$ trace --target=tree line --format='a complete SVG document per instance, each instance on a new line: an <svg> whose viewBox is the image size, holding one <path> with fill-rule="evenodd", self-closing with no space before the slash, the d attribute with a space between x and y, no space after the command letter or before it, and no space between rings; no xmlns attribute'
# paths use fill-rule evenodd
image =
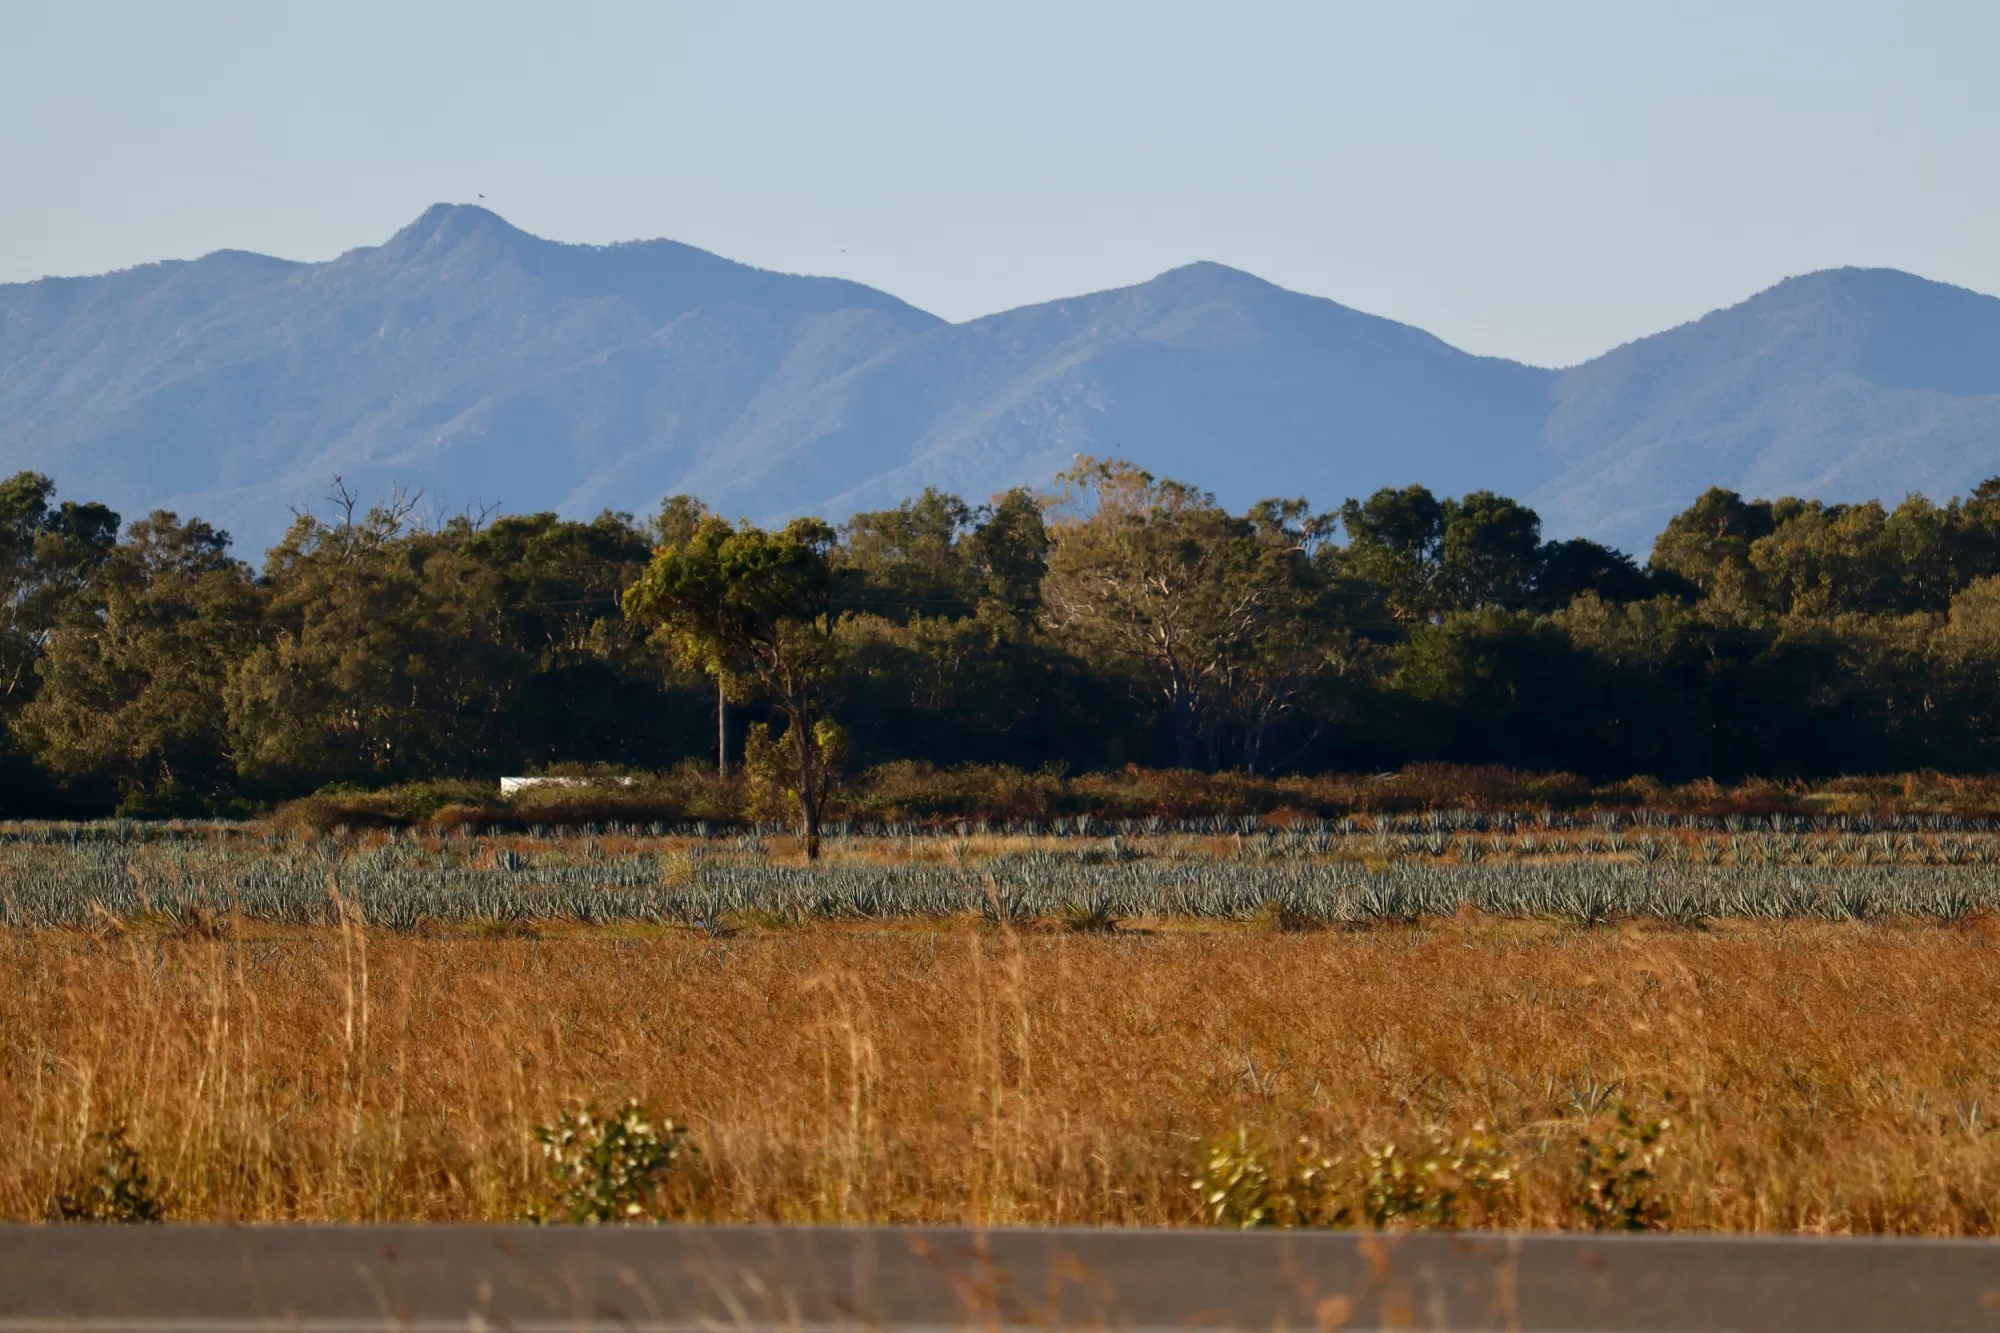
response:
<svg viewBox="0 0 2000 1333"><path fill-rule="evenodd" d="M340 783L368 787L441 776L484 777L573 763L654 769L716 756L718 692L727 706L730 759L796 809L819 800L842 772L898 759L1092 770L1132 765L1260 772L1365 771L1436 760L1672 780L1995 767L2000 748L2000 479L1941 505L1914 495L1895 505L1752 500L1715 488L1666 524L1645 564L1588 540L1545 541L1533 509L1490 491L1443 499L1416 485L1317 510L1303 500L1268 500L1234 514L1206 492L1117 461L1081 460L1047 495L1014 490L977 505L937 491L833 525L807 518L774 530L722 519L689 496L670 497L654 515L460 517L426 522L398 496L366 509L341 490L329 515L301 515L255 571L208 522L159 511L129 524L100 504L59 499L47 477L25 472L0 484L0 814L233 812Z"/></svg>

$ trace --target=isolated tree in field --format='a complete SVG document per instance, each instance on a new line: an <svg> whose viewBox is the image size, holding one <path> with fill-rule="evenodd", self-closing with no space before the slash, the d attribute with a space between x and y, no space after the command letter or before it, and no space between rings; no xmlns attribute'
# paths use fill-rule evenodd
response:
<svg viewBox="0 0 2000 1333"><path fill-rule="evenodd" d="M828 698L842 665L835 629L835 573L830 558L836 534L818 519L797 519L777 533L706 516L682 542L661 545L643 575L624 594L626 616L651 626L679 664L706 672L736 699L758 691L768 697L785 723L783 780L796 803L809 860L818 858L822 812L839 747L839 730L826 715Z"/></svg>

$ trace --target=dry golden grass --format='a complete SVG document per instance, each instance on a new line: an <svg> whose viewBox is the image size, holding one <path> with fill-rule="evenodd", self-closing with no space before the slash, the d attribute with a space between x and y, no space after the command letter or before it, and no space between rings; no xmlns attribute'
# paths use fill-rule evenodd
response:
<svg viewBox="0 0 2000 1333"><path fill-rule="evenodd" d="M91 1130L124 1121L177 1219L512 1219L532 1202L540 1171L531 1131L575 1098L639 1097L690 1125L698 1157L674 1188L694 1218L1184 1224L1198 1219L1187 1178L1204 1143L1241 1125L1277 1145L1308 1135L1351 1162L1376 1143L1487 1122L1525 1164L1502 1223L1567 1226L1578 1135L1622 1100L1646 1111L1675 1095L1665 1189L1679 1228L1990 1234L2000 1201L2000 1137L1986 1131L2000 1076L2000 956L1992 926L1723 925L1710 932L1571 929L1465 918L1414 929L1292 935L1249 929L1013 934L963 924L897 929L809 928L732 936L594 931L519 937L237 928L232 937L17 932L0 936L0 1215L40 1217Z"/></svg>

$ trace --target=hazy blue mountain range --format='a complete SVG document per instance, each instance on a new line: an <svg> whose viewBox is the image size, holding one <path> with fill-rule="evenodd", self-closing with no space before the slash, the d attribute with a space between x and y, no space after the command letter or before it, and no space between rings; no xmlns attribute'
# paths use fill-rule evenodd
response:
<svg viewBox="0 0 2000 1333"><path fill-rule="evenodd" d="M530 237L483 208L438 205L383 245L308 265L230 251L105 275L0 286L0 472L46 470L69 498L100 498L131 518L159 506L219 521L253 556L339 475L365 497L399 484L450 510L481 503L586 516L606 507L646 513L669 492L696 492L726 513L768 519L806 510L837 518L938 485L977 499L1011 484L1043 485L1076 453L1114 454L1210 488L1235 507L1269 494L1307 495L1320 505L1415 480L1451 494L1488 486L1530 499L1553 536L1589 534L1644 554L1662 521L1709 484L1839 499L1960 491L2000 470L2000 300L1888 270L1838 270L1788 280L1739 305L1563 371L1468 355L1419 330L1202 262L1137 285L950 324L862 284L763 272L669 241L573 247Z"/></svg>

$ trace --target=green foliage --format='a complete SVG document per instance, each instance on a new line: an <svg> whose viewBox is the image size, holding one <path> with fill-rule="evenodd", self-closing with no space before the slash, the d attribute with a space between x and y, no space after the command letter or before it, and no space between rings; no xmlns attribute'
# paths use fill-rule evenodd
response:
<svg viewBox="0 0 2000 1333"><path fill-rule="evenodd" d="M1529 600L1541 560L1540 517L1520 503L1484 490L1443 502L1441 561L1445 593L1452 608L1461 610L1484 606L1521 606Z"/></svg>
<svg viewBox="0 0 2000 1333"><path fill-rule="evenodd" d="M843 529L843 567L851 577L843 593L848 609L902 623L921 617L950 621L969 617L987 607L1013 618L1031 615L1040 603L1040 585L1050 543L1039 502L1025 490L1015 489L997 496L992 504L975 508L957 497L930 489L894 509L856 514Z"/></svg>
<svg viewBox="0 0 2000 1333"><path fill-rule="evenodd" d="M992 504L976 512L977 525L964 542L974 569L980 574L982 596L1018 616L1031 616L1041 607L1041 584L1051 543L1041 505L1026 489L1016 488L998 495Z"/></svg>
<svg viewBox="0 0 2000 1333"><path fill-rule="evenodd" d="M126 791L113 813L119 819L152 820L197 818L231 812L227 805L218 811L217 803L198 790L172 779L166 779L156 784L152 789L136 788Z"/></svg>
<svg viewBox="0 0 2000 1333"><path fill-rule="evenodd" d="M0 483L0 716L17 709L32 697L36 687L36 665L49 636L62 626L76 624L88 614L75 603L81 589L112 550L120 523L119 515L96 503L54 502L55 487L47 476L23 471Z"/></svg>
<svg viewBox="0 0 2000 1333"><path fill-rule="evenodd" d="M847 732L839 724L825 718L815 724L803 756L807 769L802 776L800 750L785 737L774 738L767 723L752 724L745 741L743 769L743 815L753 822L801 820L802 816L801 790L819 791L823 803L830 795L849 747Z"/></svg>
<svg viewBox="0 0 2000 1333"><path fill-rule="evenodd" d="M592 1224L657 1220L670 1213L665 1194L667 1180L684 1151L685 1128L650 1115L635 1098L614 1112L603 1112L592 1102L563 1111L556 1120L535 1130L548 1166L551 1203L532 1220Z"/></svg>
<svg viewBox="0 0 2000 1333"><path fill-rule="evenodd" d="M1281 1165L1243 1128L1209 1146L1193 1179L1205 1223L1243 1228L1340 1226L1357 1222L1380 1229L1450 1229L1468 1225L1492 1226L1501 1222L1519 1169L1503 1143L1480 1124L1456 1139L1433 1126L1414 1145L1383 1144L1367 1151L1352 1167L1323 1153L1313 1141L1301 1138L1288 1162Z"/></svg>
<svg viewBox="0 0 2000 1333"><path fill-rule="evenodd" d="M1406 1148L1390 1142L1367 1152L1362 1181L1362 1215L1375 1228L1454 1228L1464 1225L1492 1224L1513 1184L1516 1168L1503 1143L1482 1125L1475 1125L1471 1133L1454 1140L1434 1126L1419 1142Z"/></svg>
<svg viewBox="0 0 2000 1333"><path fill-rule="evenodd" d="M1707 597L1723 600L1739 599L1748 594L1751 577L1750 549L1753 543L1769 535L1776 529L1771 504L1761 502L1746 503L1736 492L1711 487L1688 509L1672 518L1656 540L1651 562L1690 581Z"/></svg>
<svg viewBox="0 0 2000 1333"><path fill-rule="evenodd" d="M1202 1221L1208 1225L1244 1229L1344 1225L1348 1215L1335 1196L1338 1161L1324 1156L1311 1140L1300 1138L1290 1163L1274 1167L1269 1153L1242 1127L1207 1148L1190 1183L1198 1199Z"/></svg>
<svg viewBox="0 0 2000 1333"><path fill-rule="evenodd" d="M1642 570L1628 555L1581 537L1545 545L1539 554L1534 581L1534 604L1542 612L1559 611L1586 594L1612 604L1633 601L1663 594L1692 598L1699 595L1691 585L1662 569Z"/></svg>
<svg viewBox="0 0 2000 1333"><path fill-rule="evenodd" d="M846 568L861 576L848 595L852 606L903 620L914 614L957 618L969 615L980 597L982 581L963 540L975 523L975 512L959 498L928 488L918 497L892 510L858 513L846 525L843 535Z"/></svg>
<svg viewBox="0 0 2000 1333"><path fill-rule="evenodd" d="M1538 515L1505 495L1389 488L1320 513L1300 499L1269 499L1233 514L1202 490L1115 461L1080 460L1052 502L1016 489L979 506L936 490L833 527L803 518L775 531L724 522L693 496L670 496L646 522L610 512L583 523L544 514L423 522L406 496L366 509L338 486L332 518L301 517L255 577L208 524L159 512L129 526L100 505L58 500L48 478L26 472L0 483L0 798L7 813L188 817L257 808L340 783L361 792L570 766L658 770L715 750L718 681L733 704L728 743L758 724L756 809L799 820L811 849L841 769L896 763L1098 772L1118 810L1173 811L1179 797L1111 791L1126 766L1249 773L1371 772L1432 762L1671 780L1995 768L2000 721L2000 479L1951 501L1841 504L1710 491L1665 526L1648 567L1584 539L1542 543ZM593 790L602 818L670 807L741 815L741 800L691 792L645 804ZM408 820L357 800L352 823ZM970 799L929 794L905 804L939 810Z"/></svg>
<svg viewBox="0 0 2000 1333"><path fill-rule="evenodd" d="M1200 1202L1202 1220L1210 1225L1248 1229L1275 1225L1274 1186L1266 1156L1253 1144L1247 1130L1240 1127L1230 1136L1216 1142L1205 1152L1203 1162L1190 1183Z"/></svg>
<svg viewBox="0 0 2000 1333"><path fill-rule="evenodd" d="M136 1148L127 1141L125 1126L120 1125L91 1134L86 1141L84 1165L51 1200L49 1215L52 1221L73 1222L144 1223L160 1221L165 1213Z"/></svg>
<svg viewBox="0 0 2000 1333"><path fill-rule="evenodd" d="M1164 710L1177 767L1195 768L1204 737L1211 742L1208 767L1222 767L1219 741L1232 713L1249 721L1248 766L1255 767L1264 723L1297 700L1303 679L1323 668L1335 635L1324 589L1315 584L1307 556L1322 523L1287 524L1304 509L1270 501L1247 517L1233 517L1205 492L1120 462L1083 459L1061 479L1071 488L1063 518L1050 530L1053 544L1042 589L1047 624L1085 660L1101 671L1127 677Z"/></svg>
<svg viewBox="0 0 2000 1333"><path fill-rule="evenodd" d="M643 567L647 548L626 517L608 514L585 525L541 515L504 518L483 529L461 518L434 529L415 524L410 502L394 500L358 516L352 499L339 492L343 512L335 522L302 517L268 557L261 592L265 603L255 645L231 668L224 692L231 750L245 780L288 794L339 780L371 787L424 778L519 771L528 764L576 757L619 759L654 731L658 674L638 634L619 614L620 591Z"/></svg>
<svg viewBox="0 0 2000 1333"><path fill-rule="evenodd" d="M1658 1173L1666 1151L1663 1140L1672 1124L1668 1118L1643 1119L1626 1104L1617 1104L1613 1124L1600 1136L1579 1139L1575 1206L1583 1225L1595 1230L1645 1231L1665 1228L1668 1222L1669 1208L1658 1186Z"/></svg>
<svg viewBox="0 0 2000 1333"><path fill-rule="evenodd" d="M1349 541L1336 557L1342 573L1373 590L1390 615L1404 625L1426 619L1438 609L1443 595L1444 508L1426 487L1413 485L1399 490L1384 488L1365 500L1348 499L1339 512Z"/></svg>
<svg viewBox="0 0 2000 1333"><path fill-rule="evenodd" d="M645 571L623 594L626 616L651 627L679 663L714 676L738 693L752 686L781 690L803 689L829 675L835 575L830 557L836 534L816 518L795 520L777 533L710 517L702 519L683 543L658 547Z"/></svg>
<svg viewBox="0 0 2000 1333"><path fill-rule="evenodd" d="M280 805L273 820L280 828L308 828L326 831L342 824L352 828L396 826L430 822L449 807L477 805L495 796L496 784L460 779L436 779L411 782L373 789L354 783L332 782L309 796Z"/></svg>
<svg viewBox="0 0 2000 1333"><path fill-rule="evenodd" d="M703 523L715 516L706 504L696 497L676 493L663 500L659 512L647 527L654 547L668 546L675 547L686 545Z"/></svg>
<svg viewBox="0 0 2000 1333"><path fill-rule="evenodd" d="M710 516L699 521L683 543L659 546L643 574L626 590L623 605L628 618L651 627L675 663L705 672L739 699L753 691L766 697L785 722L786 761L778 764L768 750L760 756L765 771L782 782L796 802L809 860L818 858L822 810L837 769L840 733L829 730L826 710L842 664L836 616L832 529L817 519L797 519L775 534L746 523L733 526Z"/></svg>
<svg viewBox="0 0 2000 1333"><path fill-rule="evenodd" d="M248 567L227 555L228 537L198 520L183 523L172 513L156 512L133 525L125 540L100 560L73 600L73 614L49 633L39 665L40 689L20 717L19 729L42 762L65 779L109 781L123 793L122 809L206 810L200 792L227 792L236 776L223 706L229 671L254 645L260 610Z"/></svg>

